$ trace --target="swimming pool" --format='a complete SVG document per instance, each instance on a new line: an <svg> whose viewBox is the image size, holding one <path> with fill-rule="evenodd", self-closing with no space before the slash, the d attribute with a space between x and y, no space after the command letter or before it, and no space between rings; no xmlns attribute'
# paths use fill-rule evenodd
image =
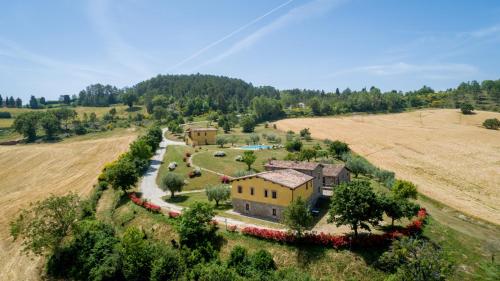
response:
<svg viewBox="0 0 500 281"><path fill-rule="evenodd" d="M257 150L270 149L273 147L269 145L246 145L248 146L244 146L240 147L240 149L247 150Z"/></svg>

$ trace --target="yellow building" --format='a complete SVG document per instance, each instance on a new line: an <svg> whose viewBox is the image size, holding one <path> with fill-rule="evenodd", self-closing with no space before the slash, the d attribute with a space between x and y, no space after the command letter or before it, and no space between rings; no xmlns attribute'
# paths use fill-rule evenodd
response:
<svg viewBox="0 0 500 281"><path fill-rule="evenodd" d="M291 169L284 169L282 170L268 171L255 174L234 179L231 184L231 190L232 202L234 210L240 213L275 220L281 220L284 209L294 200L300 197L313 205L315 197L313 196L314 192L313 182L314 177L305 174Z"/></svg>
<svg viewBox="0 0 500 281"><path fill-rule="evenodd" d="M186 144L191 145L207 145L216 144L216 140L217 130L216 128L188 128L185 132L185 138Z"/></svg>

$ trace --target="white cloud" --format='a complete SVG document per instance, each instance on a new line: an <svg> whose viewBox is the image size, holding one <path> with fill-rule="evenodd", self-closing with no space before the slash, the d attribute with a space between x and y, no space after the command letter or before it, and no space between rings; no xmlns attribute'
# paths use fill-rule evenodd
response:
<svg viewBox="0 0 500 281"><path fill-rule="evenodd" d="M349 74L363 74L375 76L391 76L414 75L418 75L421 77L429 79L446 79L455 78L458 76L467 76L478 72L478 69L474 66L466 64L445 63L425 64L411 64L403 62L388 64L371 65L356 67L335 72L329 75L329 77L336 77Z"/></svg>
<svg viewBox="0 0 500 281"><path fill-rule="evenodd" d="M290 10L285 14L279 17L267 25L261 28L240 40L234 44L227 50L213 58L206 61L194 68L199 68L206 65L218 62L232 55L250 47L267 35L277 30L285 27L293 23L299 22L308 18L319 15L326 12L344 1L342 0L315 0L294 8Z"/></svg>

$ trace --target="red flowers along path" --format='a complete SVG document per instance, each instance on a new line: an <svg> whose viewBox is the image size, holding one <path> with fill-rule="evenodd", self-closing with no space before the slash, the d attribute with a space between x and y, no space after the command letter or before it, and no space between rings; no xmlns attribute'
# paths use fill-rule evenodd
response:
<svg viewBox="0 0 500 281"><path fill-rule="evenodd" d="M337 249L351 247L378 247L386 245L395 239L405 236L409 236L418 234L422 231L427 215L426 209L422 208L417 212L417 218L404 228L387 232L383 234L372 234L355 238L349 235L334 235L323 233L307 232L300 237L290 232L283 231L264 228L252 227L245 227L240 230L242 234L262 239L291 244L306 244L332 247ZM143 200L137 197L135 193L130 193L129 197L135 204L143 207L150 211L157 213L161 212L161 207L152 203ZM169 211L167 215L171 218L176 218L181 215L179 212ZM237 225L229 225L228 231L233 232L237 231Z"/></svg>

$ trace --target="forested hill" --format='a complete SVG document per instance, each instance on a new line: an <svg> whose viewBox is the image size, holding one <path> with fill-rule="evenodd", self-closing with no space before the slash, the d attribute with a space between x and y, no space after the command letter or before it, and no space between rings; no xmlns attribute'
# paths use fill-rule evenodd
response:
<svg viewBox="0 0 500 281"><path fill-rule="evenodd" d="M375 87L355 91L347 89L330 92L297 89L287 90L278 90L270 86L256 87L240 79L209 75L194 74L192 75L159 75L151 79L139 83L130 89L152 110L154 96L164 96L168 98L168 104L174 104L187 116L202 114L209 111L230 112L248 112L248 110L273 110L278 112L269 113L274 117L279 117L283 107L289 115L327 115L351 112L398 112L407 108L436 107L458 108L464 103L470 103L477 109L500 111L500 80L486 80L481 83L474 81L462 83L456 88L438 92L424 85L420 90L406 92L396 91L383 92ZM261 96L256 104L252 102L255 98ZM303 103L307 110L301 110Z"/></svg>
<svg viewBox="0 0 500 281"><path fill-rule="evenodd" d="M272 87L256 87L240 79L231 78L220 76L195 74L197 75L160 75L145 81L139 83L133 87L133 91L147 103L152 100L155 96L162 95L170 98L171 102L177 102L179 106L185 110L185 115L194 115L201 114L210 110L215 110L223 112L245 112L250 105L252 100L258 96L264 96L279 100L279 91Z"/></svg>

